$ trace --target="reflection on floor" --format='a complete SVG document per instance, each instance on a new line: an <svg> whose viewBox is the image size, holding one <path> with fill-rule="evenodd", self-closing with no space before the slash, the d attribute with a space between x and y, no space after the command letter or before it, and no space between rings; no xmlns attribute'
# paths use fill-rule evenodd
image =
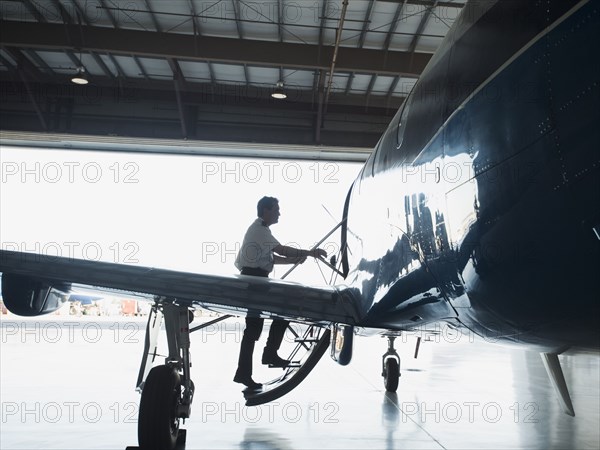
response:
<svg viewBox="0 0 600 450"><path fill-rule="evenodd" d="M397 394L385 393L381 376L381 356L386 350L387 341L377 337L356 339L353 363L341 368L326 356L298 389L274 403L245 408L240 386L232 382L243 322L231 319L192 336L192 375L197 387L191 417L186 423L188 450L204 448L279 449L342 448L346 449L550 448L600 448L600 364L598 355L560 356L576 412L574 419L561 411L538 354L495 345L466 336L444 334L421 344L418 360L413 358L415 336L398 338L396 347L402 358L401 377ZM2 406L0 449L48 448L61 449L123 448L137 443L137 406L140 398L133 388L142 351L144 323L137 319L107 319L92 325L82 318L54 317L40 319L2 318L0 357L0 395ZM279 370L259 366L260 351L267 333L265 329L256 350L255 380L266 381Z"/></svg>

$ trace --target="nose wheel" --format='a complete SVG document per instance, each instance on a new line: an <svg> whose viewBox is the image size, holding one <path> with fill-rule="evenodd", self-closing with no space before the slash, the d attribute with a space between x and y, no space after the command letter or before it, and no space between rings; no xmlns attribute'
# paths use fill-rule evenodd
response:
<svg viewBox="0 0 600 450"><path fill-rule="evenodd" d="M394 348L394 344L395 336L387 336L388 340L388 350L382 357L382 374L384 381L384 385L387 392L396 392L399 383L400 371L400 358L395 349Z"/></svg>

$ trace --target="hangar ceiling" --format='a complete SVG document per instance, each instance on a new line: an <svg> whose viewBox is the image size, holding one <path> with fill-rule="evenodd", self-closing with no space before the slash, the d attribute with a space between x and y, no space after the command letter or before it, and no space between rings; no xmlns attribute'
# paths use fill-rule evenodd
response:
<svg viewBox="0 0 600 450"><path fill-rule="evenodd" d="M180 142L210 141L364 148L374 145L458 15L466 0L446 1L412 0L211 0L126 0L24 0L1 2L0 79L2 83L1 126L4 141L10 136L79 136L122 139L144 138ZM84 86L70 80L81 69L90 82ZM271 96L280 81L287 98L278 100Z"/></svg>

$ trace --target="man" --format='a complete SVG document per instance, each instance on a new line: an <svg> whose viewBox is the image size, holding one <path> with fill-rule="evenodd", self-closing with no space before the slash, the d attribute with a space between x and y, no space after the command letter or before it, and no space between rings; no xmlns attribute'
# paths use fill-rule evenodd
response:
<svg viewBox="0 0 600 450"><path fill-rule="evenodd" d="M278 200L272 197L263 197L257 204L257 219L251 224L246 233L235 264L243 275L248 275L266 277L273 269L273 264L290 264L303 263L308 256L317 257L326 257L327 253L323 249L303 250L281 245L273 236L269 227L278 222L280 211ZM259 338L262 331L264 319L255 317L246 317L246 325L241 344L237 370L233 381L246 385L249 389L256 389L263 386L252 379L252 360L255 343ZM288 325L286 320L273 320L266 345L262 357L262 363L274 367L286 367L290 361L280 358L277 353Z"/></svg>

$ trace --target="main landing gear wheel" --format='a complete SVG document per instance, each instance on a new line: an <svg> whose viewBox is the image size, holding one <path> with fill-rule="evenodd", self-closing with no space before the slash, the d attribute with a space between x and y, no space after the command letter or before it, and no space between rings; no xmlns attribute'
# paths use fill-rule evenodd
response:
<svg viewBox="0 0 600 450"><path fill-rule="evenodd" d="M149 373L143 388L140 403L138 426L138 438L141 450L171 450L175 448L179 431L180 418L178 416L178 408L181 401L182 387L179 373L172 366L162 365L153 368Z"/></svg>
<svg viewBox="0 0 600 450"><path fill-rule="evenodd" d="M396 392L399 382L399 378L400 374L398 361L394 358L387 358L384 363L384 371L383 375L384 379L384 385L387 392Z"/></svg>

